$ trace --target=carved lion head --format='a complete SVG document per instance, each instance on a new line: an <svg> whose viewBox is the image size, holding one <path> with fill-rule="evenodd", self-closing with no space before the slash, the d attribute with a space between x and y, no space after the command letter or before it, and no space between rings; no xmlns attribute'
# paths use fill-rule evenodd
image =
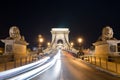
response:
<svg viewBox="0 0 120 80"><path fill-rule="evenodd" d="M113 29L109 26L107 26L103 28L102 33L102 38L103 42L104 40L108 40L112 38L113 38Z"/></svg>
<svg viewBox="0 0 120 80"><path fill-rule="evenodd" d="M16 39L20 39L21 38L19 28L15 26L12 26L9 31L9 33L10 37Z"/></svg>

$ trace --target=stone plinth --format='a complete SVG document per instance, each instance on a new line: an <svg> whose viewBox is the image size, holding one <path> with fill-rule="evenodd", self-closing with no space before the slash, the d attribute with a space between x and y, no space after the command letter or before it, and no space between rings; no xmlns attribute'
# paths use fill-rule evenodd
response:
<svg viewBox="0 0 120 80"><path fill-rule="evenodd" d="M4 44L5 42L5 49L4 53L5 51L4 55L8 55L11 54L9 55L13 54L15 59L20 59L18 58L27 56L27 45L29 44L24 41L19 41L10 39L12 40L10 40L4 39L6 40L1 40Z"/></svg>
<svg viewBox="0 0 120 80"><path fill-rule="evenodd" d="M108 40L104 41L98 41L92 44L95 46L95 51L94 55L99 56L105 56L103 57L108 56L114 56L119 55L120 51L119 53L118 46L119 43L120 45L120 40Z"/></svg>

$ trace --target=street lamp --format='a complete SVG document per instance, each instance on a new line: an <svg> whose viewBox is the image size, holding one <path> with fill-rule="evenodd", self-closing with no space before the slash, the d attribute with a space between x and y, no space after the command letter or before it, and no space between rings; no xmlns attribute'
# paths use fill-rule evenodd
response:
<svg viewBox="0 0 120 80"><path fill-rule="evenodd" d="M78 38L78 43L81 44L83 40L81 39L83 38Z"/></svg>
<svg viewBox="0 0 120 80"><path fill-rule="evenodd" d="M83 55L82 49L82 45L80 44L84 41L83 40L82 38L78 38L79 48L78 56L81 55Z"/></svg>
<svg viewBox="0 0 120 80"><path fill-rule="evenodd" d="M74 44L73 42L70 43L71 45L72 48Z"/></svg>
<svg viewBox="0 0 120 80"><path fill-rule="evenodd" d="M39 35L38 37L39 39L39 43L42 43L44 40L42 36L43 35Z"/></svg>
<svg viewBox="0 0 120 80"><path fill-rule="evenodd" d="M49 49L50 46L50 42L47 43Z"/></svg>
<svg viewBox="0 0 120 80"><path fill-rule="evenodd" d="M43 35L38 35L39 47L38 52L42 53L42 44L44 40L42 36Z"/></svg>
<svg viewBox="0 0 120 80"><path fill-rule="evenodd" d="M70 43L71 49L71 51L74 44L73 42Z"/></svg>

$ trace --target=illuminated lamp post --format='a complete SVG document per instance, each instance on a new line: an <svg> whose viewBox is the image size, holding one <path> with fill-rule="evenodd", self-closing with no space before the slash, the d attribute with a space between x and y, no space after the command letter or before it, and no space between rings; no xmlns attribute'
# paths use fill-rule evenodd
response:
<svg viewBox="0 0 120 80"><path fill-rule="evenodd" d="M38 39L39 45L38 52L41 53L42 53L42 44L44 40L42 36L43 35L38 35Z"/></svg>
<svg viewBox="0 0 120 80"><path fill-rule="evenodd" d="M47 43L49 49L50 46L50 42Z"/></svg>
<svg viewBox="0 0 120 80"><path fill-rule="evenodd" d="M82 48L82 44L80 44L84 41L83 40L82 38L78 38L79 48L78 56L81 55L83 55Z"/></svg>
<svg viewBox="0 0 120 80"><path fill-rule="evenodd" d="M70 43L71 47L71 51L74 44L73 42Z"/></svg>

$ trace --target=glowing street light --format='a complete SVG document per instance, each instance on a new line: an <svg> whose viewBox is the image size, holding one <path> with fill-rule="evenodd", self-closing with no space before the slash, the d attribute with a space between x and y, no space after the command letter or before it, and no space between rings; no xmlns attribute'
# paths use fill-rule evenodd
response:
<svg viewBox="0 0 120 80"><path fill-rule="evenodd" d="M42 36L43 35L39 35L38 37L39 39L39 43L42 43L44 40Z"/></svg>
<svg viewBox="0 0 120 80"><path fill-rule="evenodd" d="M39 41L41 44L43 42L43 38L40 38Z"/></svg>
<svg viewBox="0 0 120 80"><path fill-rule="evenodd" d="M82 41L82 38L78 38L78 43L82 43L83 39Z"/></svg>
<svg viewBox="0 0 120 80"><path fill-rule="evenodd" d="M72 41L70 44L72 48L74 44L74 43Z"/></svg>
<svg viewBox="0 0 120 80"><path fill-rule="evenodd" d="M38 52L42 52L42 44L44 41L43 37L41 36L43 35L38 35L39 47L39 48Z"/></svg>
<svg viewBox="0 0 120 80"><path fill-rule="evenodd" d="M47 43L48 47L50 47L50 42Z"/></svg>
<svg viewBox="0 0 120 80"><path fill-rule="evenodd" d="M74 44L72 41L70 44L70 48L72 52L72 48Z"/></svg>
<svg viewBox="0 0 120 80"><path fill-rule="evenodd" d="M81 49L81 44L83 40L82 38L78 38L79 48L80 51Z"/></svg>
<svg viewBox="0 0 120 80"><path fill-rule="evenodd" d="M79 51L77 55L80 56L78 55L83 55L84 53L82 51L82 47L81 42L82 44L83 40L82 38L78 38L79 47Z"/></svg>

